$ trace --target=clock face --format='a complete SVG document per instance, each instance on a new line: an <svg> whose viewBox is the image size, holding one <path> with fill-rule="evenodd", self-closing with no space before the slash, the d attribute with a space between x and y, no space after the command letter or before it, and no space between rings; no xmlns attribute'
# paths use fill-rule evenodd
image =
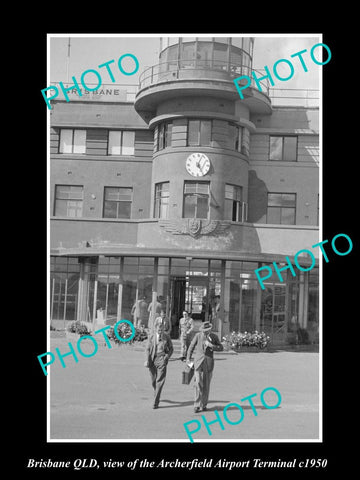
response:
<svg viewBox="0 0 360 480"><path fill-rule="evenodd" d="M187 158L186 163L186 168L189 174L195 177L200 177L205 175L209 172L210 166L210 160L205 154L201 153L193 153Z"/></svg>

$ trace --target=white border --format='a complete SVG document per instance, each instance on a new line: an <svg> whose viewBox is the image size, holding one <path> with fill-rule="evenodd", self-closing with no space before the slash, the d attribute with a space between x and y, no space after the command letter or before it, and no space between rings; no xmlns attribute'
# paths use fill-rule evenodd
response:
<svg viewBox="0 0 360 480"><path fill-rule="evenodd" d="M323 293L322 284L323 266L320 256L319 267L319 439L313 439L204 439L194 440L194 443L323 443L323 320L323 311L322 307ZM281 38L298 38L319 37L319 43L323 42L323 35L318 33L304 34L297 33L285 34L234 34L230 33L224 34L205 33L197 34L182 33L174 34L159 33L155 34L69 34L57 34L47 33L47 85L51 84L50 73L50 39L57 37L90 37L105 38L176 37L200 36L205 37L240 37ZM49 365L47 379L47 443L165 443L183 443L191 445L189 439L70 439L56 439L50 438L50 382L51 368ZM50 351L50 230L50 112L47 108L47 247L46 251L47 277L47 351ZM319 89L320 93L319 106L319 201L319 237L321 242L323 226L322 217L323 213L322 202L322 196L323 174L322 170L323 160L323 126L322 117L323 113L322 106L322 67L319 71Z"/></svg>

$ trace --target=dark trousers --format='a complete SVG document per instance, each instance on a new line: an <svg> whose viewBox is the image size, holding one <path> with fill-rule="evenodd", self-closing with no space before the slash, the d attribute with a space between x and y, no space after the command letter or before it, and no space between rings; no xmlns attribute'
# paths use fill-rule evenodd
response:
<svg viewBox="0 0 360 480"><path fill-rule="evenodd" d="M160 400L160 396L165 382L166 377L167 365L165 361L163 356L156 356L153 362L150 362L149 366L149 370L153 389L154 389L154 405L158 405Z"/></svg>
<svg viewBox="0 0 360 480"><path fill-rule="evenodd" d="M196 407L203 408L207 406L208 401L213 370L213 360L206 357L205 358L202 364L195 372L195 391L194 406Z"/></svg>

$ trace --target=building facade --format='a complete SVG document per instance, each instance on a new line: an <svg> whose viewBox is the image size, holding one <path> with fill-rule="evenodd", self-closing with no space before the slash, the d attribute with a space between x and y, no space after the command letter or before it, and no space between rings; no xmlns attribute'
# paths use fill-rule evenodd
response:
<svg viewBox="0 0 360 480"><path fill-rule="evenodd" d="M232 79L249 73L252 68L254 38L161 38L159 63L143 72L135 92L113 86L92 93L88 98L78 97L75 89L69 103L58 98L52 102L50 126L50 312L52 324L58 327L76 319L94 326L123 319L133 320L135 303L142 299L142 319L146 325L157 301L172 320L174 339L178 334L177 326L183 310L187 309L198 322L209 318L220 337L232 331L265 331L276 345L302 340L316 343L319 323L319 265L305 271L311 260L302 257L304 268L293 275L289 268L282 271L283 282L275 274L265 282L266 288L262 289L254 273L257 268L276 262L281 269L299 250L308 249L319 241L319 107L274 105L265 81L262 93L253 87L245 90L246 98L241 101Z"/></svg>

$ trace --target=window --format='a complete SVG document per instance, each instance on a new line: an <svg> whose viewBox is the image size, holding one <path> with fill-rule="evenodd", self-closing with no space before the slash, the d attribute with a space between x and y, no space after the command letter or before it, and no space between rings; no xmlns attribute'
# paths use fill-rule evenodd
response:
<svg viewBox="0 0 360 480"><path fill-rule="evenodd" d="M193 43L186 44L182 43L180 46L181 57L181 68L194 68L195 66L195 42ZM189 38L185 40L188 42L192 40ZM195 40L195 38L192 39Z"/></svg>
<svg viewBox="0 0 360 480"><path fill-rule="evenodd" d="M127 219L131 218L132 192L132 188L122 187L105 187L104 194L104 205L103 218L122 218Z"/></svg>
<svg viewBox="0 0 360 480"><path fill-rule="evenodd" d="M319 225L320 213L320 208L319 197L319 193L317 196L317 210L316 225Z"/></svg>
<svg viewBox="0 0 360 480"><path fill-rule="evenodd" d="M154 218L168 218L169 198L169 182L162 182L164 183L159 183L155 185L155 193L154 214Z"/></svg>
<svg viewBox="0 0 360 480"><path fill-rule="evenodd" d="M186 181L184 185L184 201L183 218L208 218L209 210L209 182L196 182Z"/></svg>
<svg viewBox="0 0 360 480"><path fill-rule="evenodd" d="M211 120L188 120L188 146L211 146L211 127L212 125Z"/></svg>
<svg viewBox="0 0 360 480"><path fill-rule="evenodd" d="M157 150L161 150L167 147L171 147L172 135L172 123L170 122L166 122L159 125L158 129Z"/></svg>
<svg viewBox="0 0 360 480"><path fill-rule="evenodd" d="M61 153L86 154L86 130L76 129L60 129L60 139L59 152Z"/></svg>
<svg viewBox="0 0 360 480"><path fill-rule="evenodd" d="M82 217L83 201L83 186L63 185L55 185L55 195L54 214L55 216L76 217Z"/></svg>
<svg viewBox="0 0 360 480"><path fill-rule="evenodd" d="M119 130L109 130L108 147L108 155L134 155L135 151L135 131Z"/></svg>
<svg viewBox="0 0 360 480"><path fill-rule="evenodd" d="M227 70L228 64L228 45L218 43L214 43L213 50L213 68L219 69L222 70ZM216 41L218 41L217 38Z"/></svg>
<svg viewBox="0 0 360 480"><path fill-rule="evenodd" d="M237 151L241 152L242 146L242 141L243 127L240 127L234 124L229 123L229 136L230 148L231 148Z"/></svg>
<svg viewBox="0 0 360 480"><path fill-rule="evenodd" d="M225 205L224 218L231 221L240 222L246 221L247 217L247 204L242 201L242 187L228 184L225 184Z"/></svg>
<svg viewBox="0 0 360 480"><path fill-rule="evenodd" d="M297 136L270 136L270 150L269 159L277 161L297 161Z"/></svg>
<svg viewBox="0 0 360 480"><path fill-rule="evenodd" d="M196 65L201 68L206 68L211 67L212 57L212 48L213 44L211 43L199 42L197 45Z"/></svg>
<svg viewBox="0 0 360 480"><path fill-rule="evenodd" d="M267 223L276 224L285 224L290 225L295 224L296 212L296 193L268 193L267 221Z"/></svg>

